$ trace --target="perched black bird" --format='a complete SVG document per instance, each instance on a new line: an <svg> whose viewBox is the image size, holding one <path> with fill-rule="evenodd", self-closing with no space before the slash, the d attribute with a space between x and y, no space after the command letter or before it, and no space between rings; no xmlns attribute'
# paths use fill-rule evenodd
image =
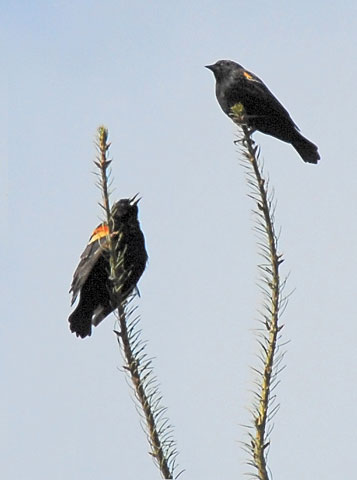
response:
<svg viewBox="0 0 357 480"><path fill-rule="evenodd" d="M70 292L73 292L72 305L80 294L79 303L68 319L71 331L83 338L91 335L92 325L96 326L118 306L111 301L110 289L112 288L109 278L110 265L107 241L108 225L104 222L94 230L85 249L80 258L79 264L74 274ZM124 301L136 286L145 268L148 256L145 247L145 240L137 217L138 213L137 201L135 197L131 199L123 199L114 204L112 208L112 215L114 222L114 227L112 231L112 240L117 249L117 253L123 252L123 284L121 290L121 297Z"/></svg>
<svg viewBox="0 0 357 480"><path fill-rule="evenodd" d="M238 103L243 105L247 119L247 123L250 128L275 137L285 142L290 143L294 147L305 162L316 164L320 158L317 146L301 135L298 128L287 111L262 81L254 74L244 69L241 65L229 60L221 60L214 63L216 64L205 66L213 72L216 80L216 97L222 109L227 115L231 116L231 107Z"/></svg>

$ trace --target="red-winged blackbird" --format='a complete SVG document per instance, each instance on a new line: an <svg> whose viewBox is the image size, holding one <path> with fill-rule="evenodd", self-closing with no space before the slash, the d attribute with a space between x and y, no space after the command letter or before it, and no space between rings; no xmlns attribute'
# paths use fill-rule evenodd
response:
<svg viewBox="0 0 357 480"><path fill-rule="evenodd" d="M104 222L94 230L85 249L80 258L80 262L74 274L70 292L73 292L72 305L80 293L80 300L75 310L69 317L70 328L77 336L84 337L91 335L92 325L96 326L119 305L113 303L111 292L112 285L109 279L109 258L107 241L108 225ZM148 256L145 247L145 240L137 217L138 213L137 201L135 197L131 199L123 199L114 204L111 211L114 224L112 239L118 254L123 253L123 284L121 288L121 299L125 300L136 286L145 268Z"/></svg>
<svg viewBox="0 0 357 480"><path fill-rule="evenodd" d="M241 65L229 60L221 60L214 63L216 64L205 66L213 72L216 80L216 97L223 111L229 116L231 116L231 107L238 103L243 105L247 119L247 123L250 128L275 137L285 142L289 143L294 147L305 162L316 164L320 158L317 146L301 135L298 128L295 124L287 111L262 81L254 74L244 69Z"/></svg>

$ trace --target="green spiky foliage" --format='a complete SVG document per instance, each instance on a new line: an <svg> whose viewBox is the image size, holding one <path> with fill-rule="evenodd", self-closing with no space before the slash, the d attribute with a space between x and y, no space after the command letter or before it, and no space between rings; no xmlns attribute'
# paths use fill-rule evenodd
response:
<svg viewBox="0 0 357 480"><path fill-rule="evenodd" d="M269 480L269 470L267 464L267 455L272 425L271 420L279 408L274 391L278 381L278 376L282 368L284 354L281 350L280 333L283 326L279 323L280 317L286 307L287 297L282 296L286 280L281 281L280 268L283 261L282 255L278 253L278 238L275 232L274 221L275 205L273 195L270 191L269 182L264 179L263 167L259 159L259 148L255 144L252 138L252 131L248 127L246 122L243 104L236 104L232 109L231 117L240 128L240 134L237 142L240 147L248 185L250 189L249 196L254 202L255 206L254 211L256 222L254 228L257 234L259 251L263 262L259 264L260 280L259 286L262 292L263 300L260 315L260 328L256 331L260 350L259 355L260 362L258 367L253 368L256 377L252 415L252 425L248 432L249 440L244 445L250 456L249 463L256 470L251 474L261 480Z"/></svg>
<svg viewBox="0 0 357 480"><path fill-rule="evenodd" d="M99 179L98 184L102 193L102 200L101 205L105 213L106 222L109 227L108 242L110 253L110 276L113 287L112 293L115 304L119 305L117 310L118 328L114 331L124 360L124 370L129 376L137 403L142 422L150 447L149 453L154 459L164 479L177 479L181 472L176 474L177 468L176 459L178 454L173 436L173 429L166 415L167 409L161 404L162 396L159 391L157 380L153 372L152 360L146 353L147 342L142 340L139 326L140 318L133 306L132 301L136 294L132 295L128 301L122 302L120 296L121 286L123 282L122 274L118 274L123 271L122 265L124 252L118 255L113 238L113 220L111 216L109 184L110 174L110 168L108 130L102 126L98 128L96 142L98 154L95 164L99 171L98 175Z"/></svg>

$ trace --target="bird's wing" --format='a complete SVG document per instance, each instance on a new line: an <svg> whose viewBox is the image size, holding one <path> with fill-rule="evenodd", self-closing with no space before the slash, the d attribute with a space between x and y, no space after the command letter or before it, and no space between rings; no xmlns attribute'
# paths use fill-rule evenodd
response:
<svg viewBox="0 0 357 480"><path fill-rule="evenodd" d="M80 258L80 261L74 273L70 291L73 295L71 304L73 305L80 291L87 279L94 266L104 251L107 247L107 235L109 231L107 224L100 224L93 232L89 240L87 245Z"/></svg>
<svg viewBox="0 0 357 480"><path fill-rule="evenodd" d="M264 83L261 79L251 72L243 69L241 80L244 85L243 89L246 94L248 101L256 101L257 98L259 98L260 106L263 115L265 110L271 114L275 112L276 114L280 115L293 124L297 129L297 127L291 118L288 112L285 108L273 94Z"/></svg>

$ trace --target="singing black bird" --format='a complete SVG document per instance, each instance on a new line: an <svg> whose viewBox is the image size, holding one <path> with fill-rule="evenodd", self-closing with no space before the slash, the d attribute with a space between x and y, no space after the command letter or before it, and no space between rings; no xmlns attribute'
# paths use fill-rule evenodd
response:
<svg viewBox="0 0 357 480"><path fill-rule="evenodd" d="M80 258L80 262L74 274L70 292L73 292L72 305L76 300L77 296L80 295L79 303L68 319L71 331L83 338L91 335L92 325L96 326L119 305L114 304L110 294L112 286L109 277L110 269L107 236L109 231L107 223L101 223L93 232L85 249ZM145 268L148 256L145 247L145 240L138 219L138 201L135 196L131 199L121 199L112 206L112 217L115 225L112 231L112 240L118 254L123 251L123 283L121 289L121 299L125 300L134 289Z"/></svg>
<svg viewBox="0 0 357 480"><path fill-rule="evenodd" d="M231 107L238 103L243 105L247 119L248 126L253 129L272 136L290 144L294 147L305 162L316 164L320 158L317 146L301 135L298 128L287 111L262 81L261 79L238 64L229 60L219 60L215 64L205 66L213 72L216 80L216 97L223 111L229 116L231 116Z"/></svg>

